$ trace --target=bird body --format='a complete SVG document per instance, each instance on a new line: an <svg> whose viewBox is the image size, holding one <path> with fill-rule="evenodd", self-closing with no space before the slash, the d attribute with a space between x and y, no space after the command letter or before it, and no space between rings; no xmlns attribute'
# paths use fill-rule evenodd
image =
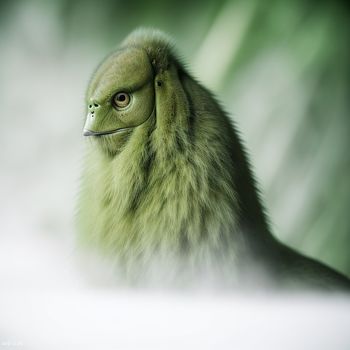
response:
<svg viewBox="0 0 350 350"><path fill-rule="evenodd" d="M88 113L83 133L92 141L87 144L79 203L78 219L79 231L83 239L117 259L119 265L132 280L156 275L160 281L169 280L194 281L199 275L236 285L241 284L251 267L257 280L267 280L279 285L291 283L319 286L348 285L347 278L320 263L302 256L281 244L272 236L244 149L234 126L213 95L192 77L174 53L170 41L158 31L138 30L130 35L117 51L108 56L97 69L88 87L86 99Z"/></svg>

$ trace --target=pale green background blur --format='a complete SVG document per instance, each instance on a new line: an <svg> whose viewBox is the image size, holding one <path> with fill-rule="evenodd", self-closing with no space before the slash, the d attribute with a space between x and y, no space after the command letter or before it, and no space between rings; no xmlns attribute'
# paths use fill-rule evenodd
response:
<svg viewBox="0 0 350 350"><path fill-rule="evenodd" d="M41 269L43 278L48 275L42 265L52 258L52 253L40 261L36 255L62 246L73 236L73 215L80 170L80 163L84 141L81 132L84 115L84 92L92 71L103 57L109 52L133 29L140 26L151 26L168 32L175 40L180 54L196 77L213 91L237 124L250 154L275 234L282 240L307 254L317 258L349 275L350 267L350 85L349 12L345 1L258 0L232 1L159 1L108 1L29 0L25 1L1 1L0 6L0 113L1 213L1 262L5 262L6 272L1 274L3 282L9 276L23 276L23 268L29 271ZM25 264L18 261L25 256Z"/></svg>

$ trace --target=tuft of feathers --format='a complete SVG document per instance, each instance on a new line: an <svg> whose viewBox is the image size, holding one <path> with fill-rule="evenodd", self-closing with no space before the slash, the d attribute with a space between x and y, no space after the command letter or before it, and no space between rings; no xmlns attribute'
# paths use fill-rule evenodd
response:
<svg viewBox="0 0 350 350"><path fill-rule="evenodd" d="M115 53L108 56L96 70L87 90L86 104L89 111L87 123L92 140L87 144L78 209L78 230L83 241L100 249L116 260L126 278L133 281L156 280L160 283L189 283L208 280L227 285L241 285L242 281L255 284L265 283L316 286L347 285L347 278L315 261L307 258L282 245L272 236L247 158L235 127L212 94L190 75L175 52L173 43L164 33L154 30L139 29L129 35ZM131 101L126 108L115 108L114 99L120 92L128 95Z"/></svg>
<svg viewBox="0 0 350 350"><path fill-rule="evenodd" d="M171 62L176 62L181 63L175 51L175 44L171 37L160 31L156 29L151 29L139 28L131 33L130 35L125 38L120 47L121 49L130 47L141 48L146 51L152 65L154 69L155 74L168 69Z"/></svg>

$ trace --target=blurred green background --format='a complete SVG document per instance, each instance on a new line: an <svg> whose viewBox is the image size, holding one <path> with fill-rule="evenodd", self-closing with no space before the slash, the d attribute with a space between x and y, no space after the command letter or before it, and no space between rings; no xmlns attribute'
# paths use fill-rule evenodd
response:
<svg viewBox="0 0 350 350"><path fill-rule="evenodd" d="M174 38L179 52L194 75L215 93L237 124L248 149L271 221L275 235L288 244L350 275L350 111L350 84L349 11L345 1L257 0L234 1L224 0L166 1L56 0L49 1L39 0L11 1L0 1L0 85L2 112L0 116L2 132L0 149L3 235L31 239L29 233L69 240L72 233L72 218L79 177L83 140L81 131L84 115L84 92L91 73L101 59L116 46L133 29L140 26L150 26L166 31Z"/></svg>

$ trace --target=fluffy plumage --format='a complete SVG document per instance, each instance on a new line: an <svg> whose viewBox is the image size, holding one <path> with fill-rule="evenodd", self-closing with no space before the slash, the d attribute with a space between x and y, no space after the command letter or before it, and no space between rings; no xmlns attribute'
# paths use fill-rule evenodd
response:
<svg viewBox="0 0 350 350"><path fill-rule="evenodd" d="M346 277L315 261L302 256L281 244L271 235L269 227L242 144L232 123L210 92L191 76L176 55L168 38L158 31L139 30L132 33L115 52L108 56L96 70L90 82L86 95L87 115L84 134L89 136L83 173L78 216L79 232L86 242L99 247L116 259L128 277L132 279L158 277L159 281L195 281L201 276L231 284L240 284L252 279L251 268L255 279L282 284L301 284L326 287L350 285ZM121 92L123 101L118 101Z"/></svg>

